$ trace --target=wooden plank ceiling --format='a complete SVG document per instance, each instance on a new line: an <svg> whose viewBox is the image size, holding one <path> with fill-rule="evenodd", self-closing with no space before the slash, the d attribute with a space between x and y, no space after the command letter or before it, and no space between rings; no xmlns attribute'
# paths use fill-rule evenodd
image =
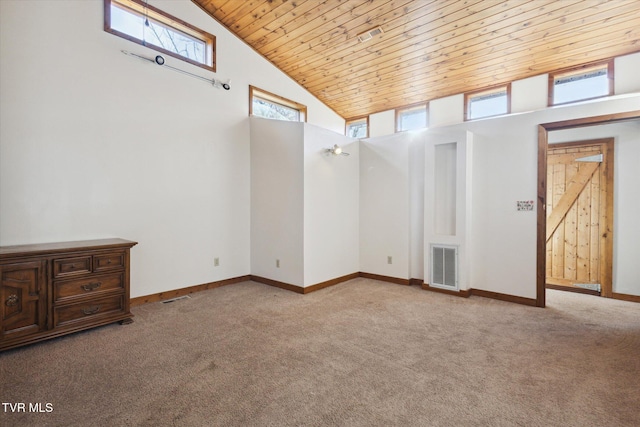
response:
<svg viewBox="0 0 640 427"><path fill-rule="evenodd" d="M320 99L344 118L352 118L455 94L467 92L564 68L640 51L640 0L311 0L191 0ZM384 32L365 42L359 42L357 35L380 26Z"/></svg>

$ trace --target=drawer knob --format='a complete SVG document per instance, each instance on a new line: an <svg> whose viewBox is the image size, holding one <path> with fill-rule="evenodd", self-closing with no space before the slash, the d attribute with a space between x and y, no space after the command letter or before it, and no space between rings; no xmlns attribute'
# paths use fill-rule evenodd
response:
<svg viewBox="0 0 640 427"><path fill-rule="evenodd" d="M18 296L15 294L11 294L7 299L5 303L6 306L11 307L11 306L15 306L18 304L19 300Z"/></svg>
<svg viewBox="0 0 640 427"><path fill-rule="evenodd" d="M87 308L83 308L82 311L85 315L91 315L95 314L100 310L101 306L102 305L97 305L95 306L91 306Z"/></svg>
<svg viewBox="0 0 640 427"><path fill-rule="evenodd" d="M91 283L84 285L81 286L84 291L93 291L101 287L102 283L100 282L94 282L92 283Z"/></svg>
<svg viewBox="0 0 640 427"><path fill-rule="evenodd" d="M111 259L108 259L107 262L107 264L111 264L112 263Z"/></svg>

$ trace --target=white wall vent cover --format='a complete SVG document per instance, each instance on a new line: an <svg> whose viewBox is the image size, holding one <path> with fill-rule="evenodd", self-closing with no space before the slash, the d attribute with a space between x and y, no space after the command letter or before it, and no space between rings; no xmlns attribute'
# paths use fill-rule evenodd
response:
<svg viewBox="0 0 640 427"><path fill-rule="evenodd" d="M431 280L428 286L458 291L458 246L448 245L439 245L431 244Z"/></svg>

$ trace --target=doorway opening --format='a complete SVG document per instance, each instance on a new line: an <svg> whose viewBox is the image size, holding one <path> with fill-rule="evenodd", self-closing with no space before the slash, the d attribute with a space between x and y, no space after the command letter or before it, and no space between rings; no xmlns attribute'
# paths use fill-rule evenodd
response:
<svg viewBox="0 0 640 427"><path fill-rule="evenodd" d="M538 125L538 178L537 201L537 239L536 256L537 260L536 293L536 306L545 307L546 301L547 261L547 173L547 156L549 148L548 139L548 133L552 131L614 123L624 121L640 119L640 110L627 112L620 113L542 124Z"/></svg>

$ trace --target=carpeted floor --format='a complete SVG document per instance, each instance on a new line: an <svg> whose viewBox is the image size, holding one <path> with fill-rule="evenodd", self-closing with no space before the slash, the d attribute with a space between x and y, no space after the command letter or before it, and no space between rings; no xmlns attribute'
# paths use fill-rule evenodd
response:
<svg viewBox="0 0 640 427"><path fill-rule="evenodd" d="M304 296L250 281L194 294L190 298L167 304L154 303L134 308L135 323L123 326L116 324L0 354L0 401L8 403L49 403L52 413L11 413L6 404L0 412L0 426L503 426L640 426L640 304L548 290L546 310L477 297L461 298L360 278Z"/></svg>

